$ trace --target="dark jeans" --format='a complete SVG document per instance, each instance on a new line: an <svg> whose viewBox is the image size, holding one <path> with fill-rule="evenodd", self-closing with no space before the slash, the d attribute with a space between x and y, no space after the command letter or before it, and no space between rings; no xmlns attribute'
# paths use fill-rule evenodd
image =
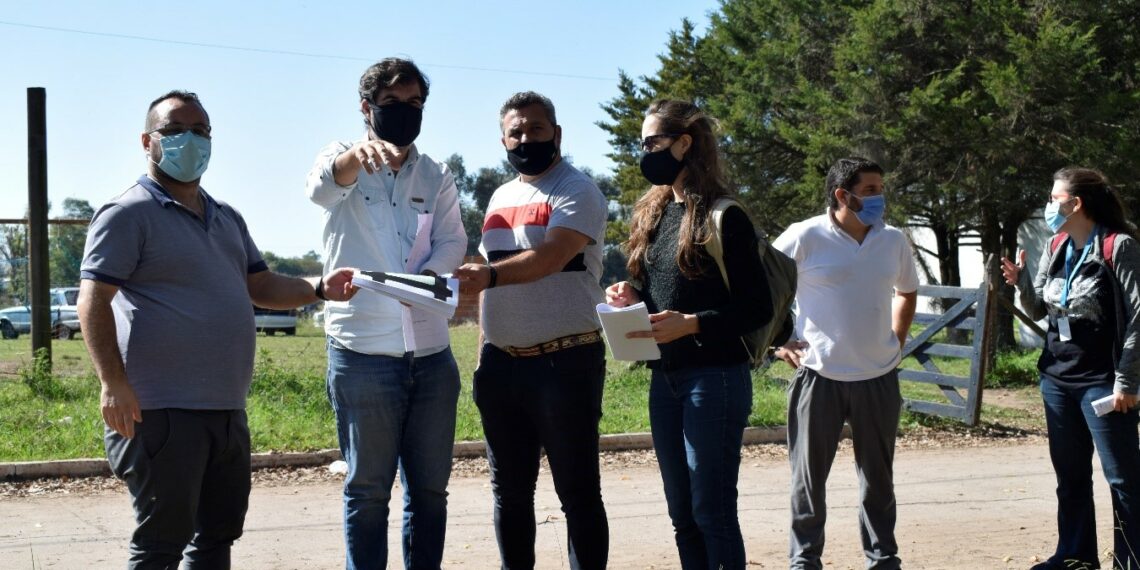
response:
<svg viewBox="0 0 1140 570"><path fill-rule="evenodd" d="M105 447L112 471L127 484L138 525L131 538L129 569L177 569L181 561L185 570L229 568L231 544L241 536L250 490L250 438L245 410L206 411L179 409L160 409L142 411L143 422L135 424L135 437L129 440L109 428L105 429Z"/></svg>
<svg viewBox="0 0 1140 570"><path fill-rule="evenodd" d="M604 344L600 342L533 357L514 357L488 343L482 347L480 364L474 375L473 395L482 419L492 479L495 530L504 569L525 570L535 567L534 543L536 532L534 496L542 448L546 450L556 491L566 518L571 569L605 569L608 557L608 524L600 490L598 434L605 371Z"/></svg>
<svg viewBox="0 0 1140 570"><path fill-rule="evenodd" d="M792 465L791 504L790 569L820 570L823 566L821 558L824 549L826 514L826 482L835 457L845 421L850 424L854 456L860 489L859 519L861 540L868 570L896 570L901 567L894 532L896 521L896 504L893 483L893 456L902 402L896 370L879 377L858 381L838 381L827 378L806 367L797 370L788 391L788 429L789 457Z"/></svg>
<svg viewBox="0 0 1140 570"><path fill-rule="evenodd" d="M1107 383L1077 388L1063 388L1047 378L1042 378L1041 389L1046 415L1051 460L1057 476L1058 518L1059 538L1056 553L1048 561L1055 568L1069 568L1076 563L1082 563L1091 568L1099 568L1093 498L1092 469L1092 456L1095 444L1112 496L1114 539L1114 568L1140 568L1140 465L1140 441L1137 431L1140 414L1135 410L1125 413L1112 412L1102 417L1096 417L1090 402L1113 393L1113 386Z"/></svg>
<svg viewBox="0 0 1140 570"><path fill-rule="evenodd" d="M339 445L348 467L344 488L346 565L349 570L387 567L389 502L397 469L404 489L402 546L405 569L440 569L443 554L447 515L447 487L451 471L457 402L460 386L458 369L450 348L431 355L415 358L411 354L401 357L362 354L348 349L329 338L327 390L337 419Z"/></svg>
<svg viewBox="0 0 1140 570"><path fill-rule="evenodd" d="M752 385L748 365L690 368L673 371L654 370L652 374L649 407L653 441L682 568L738 570L746 566L745 550L737 513L737 487L743 431L747 424L752 402Z"/></svg>

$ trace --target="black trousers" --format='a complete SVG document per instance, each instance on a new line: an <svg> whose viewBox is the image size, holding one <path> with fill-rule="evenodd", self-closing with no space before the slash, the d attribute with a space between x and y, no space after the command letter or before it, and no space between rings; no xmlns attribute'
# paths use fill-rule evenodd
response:
<svg viewBox="0 0 1140 570"><path fill-rule="evenodd" d="M569 563L571 570L606 568L609 541L607 518L600 490L598 435L605 370L605 345L599 342L534 357L514 357L488 343L483 346L480 363L474 378L474 398L481 415L491 472L494 501L494 521L503 570L529 570L535 566L534 544L536 532L534 500L541 450L545 448L555 488L566 517Z"/></svg>
<svg viewBox="0 0 1140 570"><path fill-rule="evenodd" d="M112 471L127 484L138 523L131 539L129 569L177 569L182 562L188 570L229 568L231 544L241 536L250 490L250 437L246 413L242 410L217 410L158 409L142 411L143 422L135 424L135 437L130 440L107 427L105 434L105 446Z"/></svg>

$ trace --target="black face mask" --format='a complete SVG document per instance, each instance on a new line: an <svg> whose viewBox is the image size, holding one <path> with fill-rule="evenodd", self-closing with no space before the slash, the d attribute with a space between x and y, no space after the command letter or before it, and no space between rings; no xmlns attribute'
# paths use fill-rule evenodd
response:
<svg viewBox="0 0 1140 570"><path fill-rule="evenodd" d="M668 147L658 151L644 153L640 159L640 168L643 175L652 185L672 185L684 167L683 161L674 158Z"/></svg>
<svg viewBox="0 0 1140 570"><path fill-rule="evenodd" d="M406 102L396 102L380 106L369 103L371 110L371 121L370 126L378 139L388 142L398 147L405 147L411 145L420 132L422 120L422 109Z"/></svg>
<svg viewBox="0 0 1140 570"><path fill-rule="evenodd" d="M523 175L534 176L545 172L554 162L558 154L558 149L553 138L549 141L521 143L513 149L507 150L507 158L511 165Z"/></svg>

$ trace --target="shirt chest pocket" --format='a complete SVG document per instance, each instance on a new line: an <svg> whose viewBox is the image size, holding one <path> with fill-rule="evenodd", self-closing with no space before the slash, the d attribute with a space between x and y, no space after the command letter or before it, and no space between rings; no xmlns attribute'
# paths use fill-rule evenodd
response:
<svg viewBox="0 0 1140 570"><path fill-rule="evenodd" d="M434 215L434 201L432 197L413 194L408 198L404 210L404 235L409 242L413 241L418 232L419 222L421 215Z"/></svg>

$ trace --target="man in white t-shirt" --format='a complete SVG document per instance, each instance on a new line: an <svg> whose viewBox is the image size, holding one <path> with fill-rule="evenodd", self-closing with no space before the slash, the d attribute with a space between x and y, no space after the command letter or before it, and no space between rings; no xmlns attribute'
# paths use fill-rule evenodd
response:
<svg viewBox="0 0 1140 570"><path fill-rule="evenodd" d="M900 569L895 538L896 507L893 485L893 452L902 402L896 369L916 307L918 280L910 244L900 229L884 224L883 169L863 158L843 158L831 166L826 182L827 212L791 226L772 244L795 260L799 269L794 325L799 338L776 350L776 355L797 370L789 390L788 417L789 454L792 466L790 560L791 569L821 569L826 513L826 481L836 453L844 421L850 425L860 486L860 520L862 541L868 569Z"/></svg>

